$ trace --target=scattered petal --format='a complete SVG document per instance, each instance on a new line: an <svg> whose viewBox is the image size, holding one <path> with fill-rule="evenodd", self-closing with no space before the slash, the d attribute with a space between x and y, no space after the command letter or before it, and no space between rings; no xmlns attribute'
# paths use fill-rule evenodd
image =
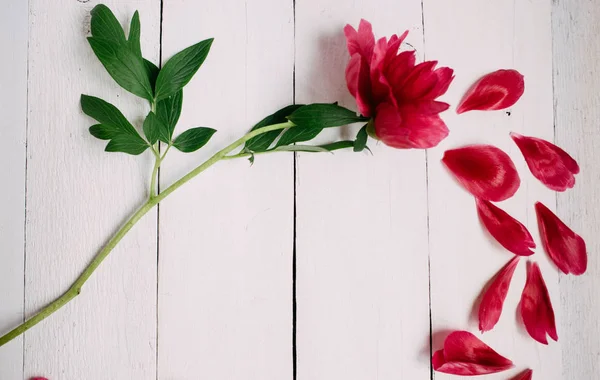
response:
<svg viewBox="0 0 600 380"><path fill-rule="evenodd" d="M545 250L555 264L563 273L568 274L581 275L587 270L587 258L586 245L584 240L564 223L550 210L539 201L535 205L542 244Z"/></svg>
<svg viewBox="0 0 600 380"><path fill-rule="evenodd" d="M515 256L499 271L493 281L485 292L479 308L479 328L481 332L490 331L496 324L498 322L502 312L503 304L506 298L513 275L519 261L519 256Z"/></svg>
<svg viewBox="0 0 600 380"><path fill-rule="evenodd" d="M532 380L532 375L533 371L530 369L528 369L526 370L515 377L511 380Z"/></svg>
<svg viewBox="0 0 600 380"><path fill-rule="evenodd" d="M527 276L527 280L521 296L520 306L520 310L523 321L527 331L533 339L543 344L547 345L548 343L546 335L548 335L557 342L558 338L555 322L555 316L548 291L537 262L528 263Z"/></svg>
<svg viewBox="0 0 600 380"><path fill-rule="evenodd" d="M500 355L472 334L465 331L455 331L448 336L444 343L444 348L435 352L432 358L433 367L436 371L455 375L470 376L488 374L500 372L507 370L513 367L513 363L508 359Z"/></svg>
<svg viewBox="0 0 600 380"><path fill-rule="evenodd" d="M514 164L508 155L500 149L491 145L474 145L446 151L442 160L457 179L471 194L480 199L498 202L509 198L516 192L520 185L520 179Z"/></svg>
<svg viewBox="0 0 600 380"><path fill-rule="evenodd" d="M515 104L524 93L524 77L517 70L498 70L482 77L469 89L463 98L457 109L457 114L473 110L498 110L507 108Z"/></svg>
<svg viewBox="0 0 600 380"><path fill-rule="evenodd" d="M579 173L579 167L577 163L570 155L560 148L550 142L538 138L523 136L513 132L510 135L522 153L531 172L534 176L549 188L556 191L564 191L575 186L575 179L574 175Z"/></svg>
<svg viewBox="0 0 600 380"><path fill-rule="evenodd" d="M535 243L530 233L524 225L504 211L490 202L482 199L477 199L477 208L479 216L482 222L491 235L505 248L516 255L525 256L529 256L533 254L532 248L536 247Z"/></svg>

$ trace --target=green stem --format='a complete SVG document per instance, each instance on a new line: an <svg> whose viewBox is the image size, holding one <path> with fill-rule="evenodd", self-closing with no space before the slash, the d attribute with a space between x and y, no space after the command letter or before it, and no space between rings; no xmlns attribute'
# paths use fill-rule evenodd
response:
<svg viewBox="0 0 600 380"><path fill-rule="evenodd" d="M148 199L117 232L94 258L68 290L61 296L38 312L32 317L17 327L0 338L0 347L6 344L45 319L61 308L79 295L83 286L90 277L115 247L140 219L158 203L184 184L199 174L224 158L231 152L252 138L259 135L270 131L288 128L295 126L290 122L276 124L263 127L252 131L221 150L156 196ZM160 160L156 161L160 166ZM153 173L153 181L155 177Z"/></svg>

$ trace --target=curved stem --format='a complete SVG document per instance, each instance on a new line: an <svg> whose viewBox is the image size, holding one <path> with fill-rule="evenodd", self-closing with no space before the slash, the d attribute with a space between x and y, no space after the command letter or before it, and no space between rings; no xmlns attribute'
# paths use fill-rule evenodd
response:
<svg viewBox="0 0 600 380"><path fill-rule="evenodd" d="M181 178L155 197L152 197L137 210L126 223L122 226L102 249L94 258L68 290L61 296L38 312L32 317L8 333L0 337L0 347L4 345L39 323L71 301L80 293L83 286L104 260L122 239L140 219L158 203L184 184L208 168L221 160L228 154L252 138L259 135L270 131L288 128L295 126L290 122L276 124L263 127L252 131L221 150L206 161ZM159 166L160 160L156 160Z"/></svg>

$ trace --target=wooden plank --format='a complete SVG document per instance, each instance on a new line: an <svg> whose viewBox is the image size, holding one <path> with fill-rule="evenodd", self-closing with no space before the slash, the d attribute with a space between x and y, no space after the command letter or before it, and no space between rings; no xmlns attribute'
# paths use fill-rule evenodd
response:
<svg viewBox="0 0 600 380"><path fill-rule="evenodd" d="M27 73L28 2L20 0L3 1L3 10L0 14L0 46L5 53L0 64L0 82L2 86L0 101L3 110L0 122L0 139L5 147L0 152L0 178L4 179L0 191L0 245L2 249L0 271L0 289L6 290L0 293L0 332L6 332L23 320L24 274L24 219L26 155ZM0 378L4 379L23 378L23 343L20 337L0 350Z"/></svg>
<svg viewBox="0 0 600 380"><path fill-rule="evenodd" d="M93 121L81 113L79 101L81 92L98 96L116 104L137 125L148 110L146 102L118 88L93 54L85 38L89 32L89 12L95 4L84 2L31 0L29 58L29 113L27 205L26 313L30 315L65 291L109 237L147 196L152 157L149 151L140 157L103 153L104 143L92 138L87 130ZM156 301L156 212L150 212L124 239L85 287L77 299L25 335L25 378L41 374L51 379L155 379ZM143 32L143 49L149 59L156 61L158 57L160 2L156 0L134 2L108 1L107 5L113 9L123 23L128 22L136 9L140 10Z"/></svg>
<svg viewBox="0 0 600 380"><path fill-rule="evenodd" d="M426 173L425 152L418 150L395 150L371 141L373 155L344 152L333 155L299 154L297 168L297 320L298 380L339 379L429 379L429 326ZM422 57L421 1L374 1L296 0L296 99L298 103L339 101L343 105L356 110L354 100L347 91L344 75L348 57L342 28L348 23L357 26L361 17L372 22L377 36L388 36L410 30L408 41ZM342 131L336 130L324 136L323 141L354 137L356 129Z"/></svg>
<svg viewBox="0 0 600 380"><path fill-rule="evenodd" d="M220 163L198 177L163 202L160 211L159 312L159 378L199 378L281 380L292 379L292 298L293 198L293 156L283 154L278 156L259 156L252 167L246 159ZM241 136L267 114L292 102L293 58L293 10L291 1L267 0L213 0L198 2L174 0L165 3L163 22L164 58L202 39L216 37L209 57L184 93L184 107L177 133L194 126L209 126L218 130L207 147L193 154L185 154L172 150L160 174L163 188L223 147Z"/></svg>
<svg viewBox="0 0 600 380"><path fill-rule="evenodd" d="M484 285L513 255L494 243L484 231L478 220L473 197L460 187L440 162L444 150L472 143L490 143L504 149L514 160L522 179L521 188L513 198L498 205L528 226L539 247L532 259L540 263L559 321L561 317L556 269L550 265L540 246L533 203L541 201L553 209L555 205L555 194L536 181L529 172L519 151L509 137L510 131L552 140L553 136L550 3L545 0L522 2L464 0L450 3L443 0L424 0L426 56L455 69L456 78L445 99L455 107L468 88L479 76L500 68L517 68L526 78L526 91L521 100L509 110L494 112L472 112L457 116L453 109L443 115L451 130L450 136L437 148L430 151L428 156L429 188L432 315L434 349L440 349L447 330L465 329L476 333L478 322L475 313L471 314L472 307ZM501 320L493 331L483 335L483 340L514 361L517 367L512 373L488 377L492 379L504 379L520 370L529 367L534 369L534 377L542 379L561 379L560 345L553 342L548 346L543 346L532 340L516 321L516 310L525 280L525 261L523 259L514 276ZM451 379L449 375L437 374L436 379Z"/></svg>
<svg viewBox="0 0 600 380"><path fill-rule="evenodd" d="M579 161L581 168L575 188L558 196L558 214L570 226L585 238L590 258L586 274L580 277L561 276L560 286L561 290L562 316L560 328L562 332L563 378L575 379L596 377L600 370L600 339L597 333L600 329L600 302L597 296L599 284L600 265L594 257L599 248L600 242L597 231L600 213L597 179L599 174L598 167L599 138L598 123L600 119L600 72L597 66L597 60L600 53L600 42L597 37L599 32L600 8L596 2L576 0L553 1L553 32L556 142L570 153Z"/></svg>

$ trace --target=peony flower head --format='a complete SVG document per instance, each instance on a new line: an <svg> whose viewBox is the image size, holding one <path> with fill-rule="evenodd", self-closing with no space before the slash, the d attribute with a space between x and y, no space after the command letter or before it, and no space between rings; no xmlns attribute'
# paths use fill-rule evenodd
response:
<svg viewBox="0 0 600 380"><path fill-rule="evenodd" d="M399 48L409 32L407 31L400 36L394 35L388 39L384 37L376 41L369 22L362 19L357 30L348 24L344 30L346 36L348 49L351 57L346 70L346 80L349 91L355 97L359 111L363 116L374 118L372 135L387 145L396 148L429 148L435 146L448 135L448 129L438 114L449 108L448 104L435 100L446 92L453 79L453 70L446 67L436 68L437 61L428 61L416 64L415 51L399 52Z"/></svg>

